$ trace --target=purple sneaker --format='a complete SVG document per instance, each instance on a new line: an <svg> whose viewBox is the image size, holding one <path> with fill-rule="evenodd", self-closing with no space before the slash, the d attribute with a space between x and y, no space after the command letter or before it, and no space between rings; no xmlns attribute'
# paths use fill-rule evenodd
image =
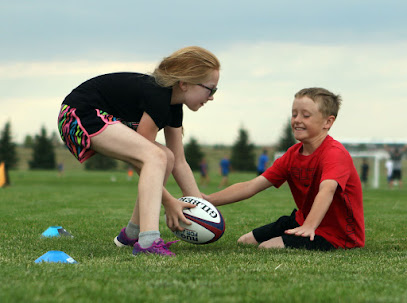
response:
<svg viewBox="0 0 407 303"><path fill-rule="evenodd" d="M178 242L179 240L174 241L166 243L160 238L154 242L150 247L146 248L141 248L138 242L137 241L134 245L133 251L133 255L136 255L140 253L152 254L156 254L164 256L175 256L175 253L171 252L169 248L172 244Z"/></svg>
<svg viewBox="0 0 407 303"><path fill-rule="evenodd" d="M134 244L139 240L137 239L132 239L128 238L125 232L125 228L123 228L120 232L118 236L114 238L114 243L119 247L130 246L134 246Z"/></svg>

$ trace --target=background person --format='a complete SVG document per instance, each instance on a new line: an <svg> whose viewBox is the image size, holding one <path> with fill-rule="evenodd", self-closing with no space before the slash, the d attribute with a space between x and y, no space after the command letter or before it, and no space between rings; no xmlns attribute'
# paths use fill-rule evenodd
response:
<svg viewBox="0 0 407 303"><path fill-rule="evenodd" d="M402 187L402 160L403 154L407 149L407 145L406 145L400 149L400 148L396 147L393 149L385 145L385 149L389 152L390 158L393 164L392 170L392 174L390 184L390 188L393 188L393 186L398 184L399 189L403 188Z"/></svg>
<svg viewBox="0 0 407 303"><path fill-rule="evenodd" d="M269 158L267 154L267 150L265 149L264 149L262 154L259 156L258 160L257 171L258 175L261 175L266 170L268 166Z"/></svg>
<svg viewBox="0 0 407 303"><path fill-rule="evenodd" d="M59 164L58 162L57 168L58 172L58 176L60 177L64 176L64 164L65 163L61 162Z"/></svg>
<svg viewBox="0 0 407 303"><path fill-rule="evenodd" d="M221 179L220 183L218 187L221 188L229 185L229 175L231 167L230 161L228 157L226 156L224 156L221 160L219 164Z"/></svg>
<svg viewBox="0 0 407 303"><path fill-rule="evenodd" d="M210 178L209 180L208 168L208 164L205 158L203 158L200 163L199 165L200 171L200 185L204 187L205 187L209 184Z"/></svg>
<svg viewBox="0 0 407 303"><path fill-rule="evenodd" d="M386 170L387 181L389 188L390 188L392 180L393 164L393 163L390 158L388 159L387 159L385 164Z"/></svg>
<svg viewBox="0 0 407 303"><path fill-rule="evenodd" d="M362 186L366 187L368 184L369 165L366 158L363 158L361 168L361 178Z"/></svg>

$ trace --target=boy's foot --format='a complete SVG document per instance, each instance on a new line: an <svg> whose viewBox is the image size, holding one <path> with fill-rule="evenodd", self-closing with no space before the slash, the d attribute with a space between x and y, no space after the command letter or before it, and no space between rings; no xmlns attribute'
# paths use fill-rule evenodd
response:
<svg viewBox="0 0 407 303"><path fill-rule="evenodd" d="M125 228L123 228L120 232L118 236L114 238L114 243L119 247L130 246L134 246L134 244L139 240L137 239L132 239L128 238L125 232Z"/></svg>
<svg viewBox="0 0 407 303"><path fill-rule="evenodd" d="M137 241L134 245L133 251L133 255L136 255L140 253L153 254L155 254L165 256L175 256L175 253L171 252L169 248L172 244L178 242L179 240L166 243L160 238L154 242L150 247L146 248L141 248L138 242Z"/></svg>

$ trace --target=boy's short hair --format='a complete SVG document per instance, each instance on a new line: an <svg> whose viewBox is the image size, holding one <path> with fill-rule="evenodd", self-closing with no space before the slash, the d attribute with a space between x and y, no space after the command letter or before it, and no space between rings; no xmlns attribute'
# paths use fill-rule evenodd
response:
<svg viewBox="0 0 407 303"><path fill-rule="evenodd" d="M332 115L336 118L342 101L341 95L336 95L329 91L323 88L313 87L315 88L306 88L301 90L295 94L295 98L307 97L314 101L318 106L320 111L323 115L325 117Z"/></svg>

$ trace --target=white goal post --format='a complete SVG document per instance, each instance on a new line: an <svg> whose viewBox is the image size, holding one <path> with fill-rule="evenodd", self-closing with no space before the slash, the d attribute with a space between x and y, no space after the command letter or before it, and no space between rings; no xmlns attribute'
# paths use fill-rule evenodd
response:
<svg viewBox="0 0 407 303"><path fill-rule="evenodd" d="M350 152L351 157L354 158L371 158L374 160L373 175L372 187L374 188L378 188L379 186L380 172L380 161L384 159L388 159L389 157L388 153L386 151L382 150L379 150L375 151L365 151L355 152L357 151ZM283 152L276 152L274 156L274 160L275 160L280 157L285 153Z"/></svg>

